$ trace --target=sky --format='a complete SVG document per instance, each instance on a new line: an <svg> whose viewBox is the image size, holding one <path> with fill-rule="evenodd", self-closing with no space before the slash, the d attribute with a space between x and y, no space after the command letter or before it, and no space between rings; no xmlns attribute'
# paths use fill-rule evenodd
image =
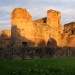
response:
<svg viewBox="0 0 75 75"><path fill-rule="evenodd" d="M45 17L47 14L47 10L53 9L54 10L60 11L61 13L61 21L62 25L66 24L67 23L75 21L75 0L0 0L0 31L3 30L11 29L11 14L14 8L20 8L18 7L22 8L26 8L32 16L33 17L33 21L34 20Z"/></svg>

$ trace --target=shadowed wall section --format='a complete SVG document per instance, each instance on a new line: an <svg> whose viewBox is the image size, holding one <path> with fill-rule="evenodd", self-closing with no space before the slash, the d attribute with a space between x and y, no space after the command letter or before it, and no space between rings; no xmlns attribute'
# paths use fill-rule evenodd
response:
<svg viewBox="0 0 75 75"><path fill-rule="evenodd" d="M47 43L48 46L54 46L52 47L57 46L57 41L55 40L56 39L50 38Z"/></svg>
<svg viewBox="0 0 75 75"><path fill-rule="evenodd" d="M2 32L1 30L0 41L0 47L5 47L6 48L10 47L11 37L11 30L3 30Z"/></svg>
<svg viewBox="0 0 75 75"><path fill-rule="evenodd" d="M61 39L62 28L61 23L61 13L58 11L52 10L48 10L47 13L47 25L51 26L50 27L50 32L51 38L55 39L57 41L57 45L60 46L61 41L60 43Z"/></svg>
<svg viewBox="0 0 75 75"><path fill-rule="evenodd" d="M32 19L31 15L30 15L26 9L18 8L17 8L13 10L12 15L12 24L11 22L12 26L11 30L12 34L11 32L12 37L11 35L12 39L11 41L12 41L11 45L16 46L22 46L23 42L25 42L29 43L30 40L31 41L34 42L34 36L31 36L35 34L34 32L35 30L33 26ZM27 45L30 46L30 44ZM32 43L31 45L33 45ZM27 40L26 41L26 39L27 39ZM29 41L28 41L28 40L29 40Z"/></svg>

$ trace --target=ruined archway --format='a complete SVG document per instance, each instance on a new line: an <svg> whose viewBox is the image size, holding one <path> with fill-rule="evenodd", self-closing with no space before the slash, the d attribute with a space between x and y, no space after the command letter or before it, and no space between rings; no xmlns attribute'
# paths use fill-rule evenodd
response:
<svg viewBox="0 0 75 75"><path fill-rule="evenodd" d="M47 43L48 46L57 46L57 43L55 39L54 38L50 38Z"/></svg>

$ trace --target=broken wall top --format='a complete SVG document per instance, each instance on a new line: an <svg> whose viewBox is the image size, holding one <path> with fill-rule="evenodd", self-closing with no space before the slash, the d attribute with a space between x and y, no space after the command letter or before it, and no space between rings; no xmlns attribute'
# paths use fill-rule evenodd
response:
<svg viewBox="0 0 75 75"><path fill-rule="evenodd" d="M26 9L20 8L15 8L12 13L12 20L15 19L19 20L20 19L24 19L24 21L32 21L32 17Z"/></svg>
<svg viewBox="0 0 75 75"><path fill-rule="evenodd" d="M51 9L46 12L48 13L57 13L57 15L61 15L61 12L54 10Z"/></svg>
<svg viewBox="0 0 75 75"><path fill-rule="evenodd" d="M69 23L68 23L64 25L64 29L65 31L72 30L74 27L75 29L75 22L71 22Z"/></svg>
<svg viewBox="0 0 75 75"><path fill-rule="evenodd" d="M33 21L35 23L46 23L47 19L47 17L43 17L45 18L41 18Z"/></svg>
<svg viewBox="0 0 75 75"><path fill-rule="evenodd" d="M11 30L5 30L1 31L1 39L10 39L11 37Z"/></svg>
<svg viewBox="0 0 75 75"><path fill-rule="evenodd" d="M51 26L52 27L59 28L61 25L61 13L59 11L51 10L53 9L47 11L47 24Z"/></svg>

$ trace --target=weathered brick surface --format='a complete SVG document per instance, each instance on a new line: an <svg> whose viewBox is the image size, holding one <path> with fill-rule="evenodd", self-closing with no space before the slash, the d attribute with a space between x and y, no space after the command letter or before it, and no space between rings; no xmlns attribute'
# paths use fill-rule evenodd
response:
<svg viewBox="0 0 75 75"><path fill-rule="evenodd" d="M48 10L47 13L47 24L51 27L50 32L51 38L55 39L57 42L58 47L59 46L61 42L60 43L61 39L62 28L61 25L61 13L58 11L52 10Z"/></svg>
<svg viewBox="0 0 75 75"><path fill-rule="evenodd" d="M12 31L11 29L12 33L12 40L13 38L12 44L14 44L14 46L22 46L22 42L26 42L27 44L27 46L41 46L43 43L41 42L44 42L44 45L47 45L45 43L48 41L49 37L49 29L46 29L49 27L47 25L43 23L39 23L33 22L31 21L31 17L27 11L25 8L25 10L20 8L16 9L14 9L12 13ZM23 17L24 14L25 17ZM22 18L21 16L22 14ZM19 14L21 15L18 15Z"/></svg>
<svg viewBox="0 0 75 75"><path fill-rule="evenodd" d="M11 34L9 34L10 33L6 31L6 32L4 30L1 34L2 39L4 38L5 40L5 38L9 39L9 36L8 35L11 35L11 46L15 47L20 46L44 46L48 45L57 46L55 45L60 46L70 46L74 47L75 45L74 40L75 42L75 36L70 36L75 34L75 29L74 22L69 24L72 24L70 25L65 25L64 30L64 31L62 30L61 19L61 13L58 11L52 10L48 10L47 13L47 17L32 21L32 17L26 9L20 8L15 8L12 13L11 20ZM2 40L1 41L3 44L4 46L6 41L7 44L7 41ZM8 33L7 36L6 34L7 33ZM50 40L53 39L53 41Z"/></svg>
<svg viewBox="0 0 75 75"><path fill-rule="evenodd" d="M1 30L0 41L0 47L9 47L10 46L11 36L11 31L9 30L3 30L2 32Z"/></svg>

